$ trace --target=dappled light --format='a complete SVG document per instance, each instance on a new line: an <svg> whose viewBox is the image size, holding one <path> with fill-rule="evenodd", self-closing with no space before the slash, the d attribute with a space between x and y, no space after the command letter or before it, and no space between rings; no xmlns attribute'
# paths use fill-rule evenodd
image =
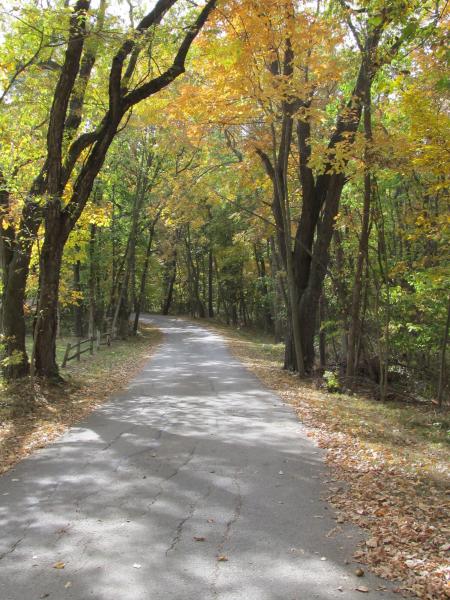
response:
<svg viewBox="0 0 450 600"><path fill-rule="evenodd" d="M53 444L20 464L0 481L1 572L0 595L6 600L51 594L59 598L175 598L272 599L277 597L329 599L339 597L341 586L351 598L358 581L346 562L361 534L347 528L326 536L336 526L331 510L319 499L324 489L319 479L323 473L322 452L308 440L290 408L267 390L228 353L219 336L192 324L152 316L152 320L165 332L165 343L127 388ZM52 567L61 561L65 568ZM20 567L20 581L15 575Z"/></svg>

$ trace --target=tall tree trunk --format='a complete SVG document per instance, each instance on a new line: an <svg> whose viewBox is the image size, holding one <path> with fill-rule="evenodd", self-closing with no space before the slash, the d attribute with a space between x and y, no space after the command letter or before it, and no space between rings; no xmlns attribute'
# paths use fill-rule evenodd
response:
<svg viewBox="0 0 450 600"><path fill-rule="evenodd" d="M209 0L185 34L171 65L162 73L129 91L128 84L135 70L140 47L136 39L128 37L117 51L111 62L108 86L109 98L108 107L98 128L82 135L71 144L64 157L64 136L68 133L65 127L69 103L79 71L85 36L89 0L77 0L70 22L70 35L66 46L65 57L54 92L47 134L47 166L46 170L48 199L44 208L46 223L43 251L41 259L39 312L36 343L36 368L39 374L50 377L56 376L58 371L55 358L55 321L61 262L64 246L70 233L84 210L95 180L103 165L107 153L124 115L138 103L167 87L184 72L186 58L190 48L215 6L215 0ZM166 13L176 2L159 0L138 25L137 38L153 26L158 26ZM77 173L69 200L63 205L61 199L75 165L85 148L91 148Z"/></svg>
<svg viewBox="0 0 450 600"><path fill-rule="evenodd" d="M208 251L208 318L214 318L213 295L213 278L214 274L213 263L213 254L212 247L210 244Z"/></svg>
<svg viewBox="0 0 450 600"><path fill-rule="evenodd" d="M44 192L45 181L42 171L34 182L29 196L26 200L17 232L11 224L0 233L0 262L2 269L2 281L3 285L1 323L2 332L5 338L5 354L7 359L3 371L7 379L16 379L29 373L29 365L26 347L26 329L24 308L26 287L32 250L41 219L40 210L34 199ZM0 212L6 215L9 211L9 191L5 188L6 184L0 172Z"/></svg>
<svg viewBox="0 0 450 600"><path fill-rule="evenodd" d="M319 349L320 367L322 371L326 369L326 338L325 331L323 326L325 319L325 298L323 292L319 301Z"/></svg>
<svg viewBox="0 0 450 600"><path fill-rule="evenodd" d="M89 295L88 335L90 339L94 337L97 324L96 293L96 274L95 255L96 233L96 224L91 224L90 228L89 251L89 281L88 285L89 291Z"/></svg>
<svg viewBox="0 0 450 600"><path fill-rule="evenodd" d="M176 278L177 268L177 251L175 246L173 253L173 256L168 269L165 280L165 287L166 291L163 303L162 310L162 315L168 315L172 304L174 286Z"/></svg>
<svg viewBox="0 0 450 600"><path fill-rule="evenodd" d="M5 268L6 276L3 280L2 311L2 331L5 343L5 354L7 358L3 370L6 380L15 379L29 374L29 366L26 348L26 332L24 308L26 283L29 265L29 257L16 253Z"/></svg>
<svg viewBox="0 0 450 600"><path fill-rule="evenodd" d="M77 300L77 304L75 306L74 333L76 337L82 337L84 332L83 331L83 306L80 298L78 296ZM81 292L81 283L80 276L81 264L79 260L73 265L73 288L75 292L79 295Z"/></svg>
<svg viewBox="0 0 450 600"><path fill-rule="evenodd" d="M440 366L438 383L437 398L438 405L441 407L442 406L444 391L445 384L446 362L446 354L448 343L449 338L450 320L450 295L448 299L447 311L447 315L442 342L440 356Z"/></svg>
<svg viewBox="0 0 450 600"><path fill-rule="evenodd" d="M145 294L148 270L151 253L153 238L154 233L155 223L153 223L150 229L148 240L143 268L141 275L140 287L139 294L137 297L133 327L132 331L135 336L138 330L139 320Z"/></svg>
<svg viewBox="0 0 450 600"><path fill-rule="evenodd" d="M283 340L283 330L282 309L283 305L287 307L286 296L286 292L280 276L279 259L278 261L276 246L272 236L269 241L271 274L273 290L273 316L275 341L278 343Z"/></svg>
<svg viewBox="0 0 450 600"><path fill-rule="evenodd" d="M354 377L357 365L357 341L360 336L360 313L363 282L364 262L367 255L370 231L370 217L372 188L370 167L367 163L369 156L369 149L367 148L365 153L366 157L366 162L364 174L364 199L361 232L359 241L357 261L354 280L352 299L352 304L350 314L350 323L347 346L348 348L346 364L346 376L350 378ZM370 143L372 139L371 108L371 99L370 88L367 88L364 109L364 128L366 144Z"/></svg>
<svg viewBox="0 0 450 600"><path fill-rule="evenodd" d="M38 314L35 329L35 367L37 374L46 378L59 379L59 372L56 360L57 312L61 262L64 248L64 242L58 234L57 227L53 233L48 232L41 251L40 268Z"/></svg>

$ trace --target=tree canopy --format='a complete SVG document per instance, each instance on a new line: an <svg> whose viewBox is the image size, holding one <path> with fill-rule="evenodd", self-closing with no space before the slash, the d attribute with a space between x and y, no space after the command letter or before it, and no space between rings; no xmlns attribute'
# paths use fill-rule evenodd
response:
<svg viewBox="0 0 450 600"><path fill-rule="evenodd" d="M48 0L39 2L25 0L17 5L2 2L0 54L0 190L2 293L2 367L7 378L18 378L30 372L49 378L59 377L54 345L61 330L92 336L99 330L122 336L137 334L139 314L146 310L220 318L233 325L260 327L285 343L285 367L305 376L337 373L349 388L366 378L376 383L378 396L386 399L391 384L440 403L448 393L446 378L449 319L449 163L448 6L439 0L295 0L234 0L130 2ZM33 338L31 354L26 348L27 335Z"/></svg>

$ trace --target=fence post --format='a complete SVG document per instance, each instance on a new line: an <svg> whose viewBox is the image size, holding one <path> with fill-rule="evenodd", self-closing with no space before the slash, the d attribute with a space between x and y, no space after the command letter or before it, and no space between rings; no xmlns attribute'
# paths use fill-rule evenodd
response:
<svg viewBox="0 0 450 600"><path fill-rule="evenodd" d="M67 345L64 356L62 364L62 368L64 368L66 365L71 347L70 341Z"/></svg>
<svg viewBox="0 0 450 600"><path fill-rule="evenodd" d="M111 337L110 333L107 333L106 335L107 345L110 346L111 344Z"/></svg>
<svg viewBox="0 0 450 600"><path fill-rule="evenodd" d="M99 351L100 350L101 338L100 330L97 327L96 332L96 343L97 351Z"/></svg>
<svg viewBox="0 0 450 600"><path fill-rule="evenodd" d="M89 342L90 346L89 348L90 350L90 355L93 355L94 353L94 337L91 337Z"/></svg>
<svg viewBox="0 0 450 600"><path fill-rule="evenodd" d="M80 339L78 339L77 344L77 361L80 361L81 359L80 350L81 352L81 343Z"/></svg>

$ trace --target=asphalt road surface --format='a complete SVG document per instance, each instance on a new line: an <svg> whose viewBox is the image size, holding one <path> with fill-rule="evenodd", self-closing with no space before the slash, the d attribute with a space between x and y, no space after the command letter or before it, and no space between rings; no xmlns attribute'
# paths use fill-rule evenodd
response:
<svg viewBox="0 0 450 600"><path fill-rule="evenodd" d="M177 318L149 317L166 335L155 355L125 389L47 448L40 450L0 478L0 600L215 600L306 600L399 598L391 593L376 590L387 583L372 576L357 578L351 556L362 533L354 529L329 534L336 526L331 507L320 499L327 489L322 482L326 475L322 452L312 444L291 408L269 391L230 354L220 336L204 328ZM369 593L355 591L358 586L368 587Z"/></svg>

